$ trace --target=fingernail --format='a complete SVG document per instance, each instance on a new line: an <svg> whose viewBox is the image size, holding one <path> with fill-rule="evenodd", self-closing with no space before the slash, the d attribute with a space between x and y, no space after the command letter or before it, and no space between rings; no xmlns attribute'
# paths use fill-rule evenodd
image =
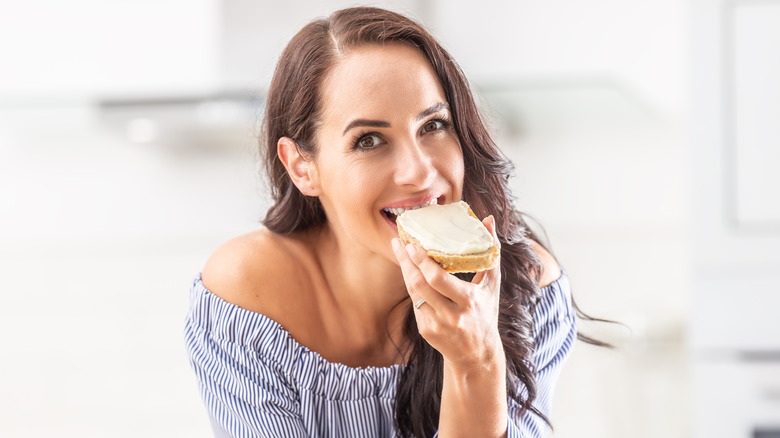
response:
<svg viewBox="0 0 780 438"><path fill-rule="evenodd" d="M391 244L394 251L398 251L400 244L399 240L397 238L393 238L391 241Z"/></svg>
<svg viewBox="0 0 780 438"><path fill-rule="evenodd" d="M415 245L411 244L407 244L406 246L406 250L410 257L414 257L417 251L417 247Z"/></svg>

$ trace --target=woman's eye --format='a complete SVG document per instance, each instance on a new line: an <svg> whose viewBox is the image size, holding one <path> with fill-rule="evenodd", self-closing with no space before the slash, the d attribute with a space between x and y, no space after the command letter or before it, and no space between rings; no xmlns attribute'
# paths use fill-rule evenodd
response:
<svg viewBox="0 0 780 438"><path fill-rule="evenodd" d="M425 133L434 131L438 129L442 128L443 125L441 121L432 120L428 122L423 126L423 132Z"/></svg>
<svg viewBox="0 0 780 438"><path fill-rule="evenodd" d="M374 147L380 144L381 142L378 136L374 135L369 135L364 137L359 140L358 146L362 148L369 149Z"/></svg>

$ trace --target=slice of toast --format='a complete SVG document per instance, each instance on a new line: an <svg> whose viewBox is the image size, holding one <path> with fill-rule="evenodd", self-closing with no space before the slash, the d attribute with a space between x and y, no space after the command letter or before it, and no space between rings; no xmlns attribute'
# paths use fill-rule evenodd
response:
<svg viewBox="0 0 780 438"><path fill-rule="evenodd" d="M466 252L450 253L426 247L421 241L404 229L403 224L408 218L401 219L401 217L410 213L413 215L415 210L410 210L401 214L396 222L400 239L405 244L414 244L421 247L426 250L427 254L435 261L446 271L450 273L469 272L477 272L492 269L498 265L499 261L499 250L492 241L488 249L476 252ZM463 210L463 215L468 214L481 224L478 225L484 228L479 219L465 202L459 201L465 205L466 209ZM432 208L429 212L435 212L436 205L428 207L424 207L425 209ZM435 230L428 230L434 234L444 226Z"/></svg>

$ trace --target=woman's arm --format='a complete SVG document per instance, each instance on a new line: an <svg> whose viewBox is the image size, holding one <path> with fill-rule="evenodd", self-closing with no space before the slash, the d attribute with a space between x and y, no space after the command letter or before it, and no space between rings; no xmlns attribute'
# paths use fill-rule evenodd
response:
<svg viewBox="0 0 780 438"><path fill-rule="evenodd" d="M254 262L254 257L263 246L253 245L250 236L234 240L223 246L209 259L200 278L193 281L190 306L185 325L185 345L188 358L197 379L201 396L210 416L215 437L250 438L285 436L303 438L309 436L303 420L297 388L290 382L289 373L280 365L281 357L259 352L255 339L273 340L286 337L286 332L279 331L275 322L263 315L243 309L239 305L252 306L248 297L256 296L258 289L247 265ZM271 282L267 290L273 290L276 286Z"/></svg>
<svg viewBox="0 0 780 438"><path fill-rule="evenodd" d="M268 436L307 437L308 435L296 402L294 391L286 385L277 370L260 360L240 346L216 342L206 333L200 331L195 327L188 325L186 333L187 347L190 362L197 376L201 395L209 413L216 436L228 436L238 438L256 438Z"/></svg>
<svg viewBox="0 0 780 438"><path fill-rule="evenodd" d="M404 247L394 240L394 250L402 268L412 302L424 298L427 303L414 311L421 335L444 356L444 374L438 436L443 438L463 436L520 437L542 437L548 427L542 418L530 412L521 413L520 405L507 398L505 356L497 327L498 315L498 297L501 280L499 268L476 274L471 283L466 283L446 273L419 248L412 246ZM549 286L535 314L535 353L530 359L536 365L538 394L533 406L549 417L551 396L562 365L569 353L576 337L576 328L567 282L560 284L561 270L553 256L537 243L532 241L532 246L543 266L538 283L543 289ZM483 221L499 246L492 218Z"/></svg>
<svg viewBox="0 0 780 438"><path fill-rule="evenodd" d="M408 291L414 303L423 298L426 303L414 310L420 333L444 357L444 374L439 426L439 436L443 438L456 437L502 437L506 435L508 410L507 401L505 358L497 325L500 282L500 268L477 273L471 283L465 282L447 273L426 255L425 251L413 245L402 246L399 241L393 240L394 251L403 271ZM499 244L494 232L494 222L492 216L483 222L494 235L494 240Z"/></svg>
<svg viewBox="0 0 780 438"><path fill-rule="evenodd" d="M439 423L439 437L506 437L508 422L507 393L505 379L505 361L502 349L501 354L491 358L486 357L483 362L467 367L462 367L445 358L442 396Z"/></svg>

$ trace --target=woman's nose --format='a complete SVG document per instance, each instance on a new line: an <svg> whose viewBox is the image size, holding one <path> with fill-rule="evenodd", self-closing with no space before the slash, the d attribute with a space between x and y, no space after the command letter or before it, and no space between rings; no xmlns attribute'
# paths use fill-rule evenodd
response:
<svg viewBox="0 0 780 438"><path fill-rule="evenodd" d="M414 187L425 188L433 182L437 171L434 165L433 158L417 141L410 140L397 149L398 153L395 162L395 181L398 185Z"/></svg>

